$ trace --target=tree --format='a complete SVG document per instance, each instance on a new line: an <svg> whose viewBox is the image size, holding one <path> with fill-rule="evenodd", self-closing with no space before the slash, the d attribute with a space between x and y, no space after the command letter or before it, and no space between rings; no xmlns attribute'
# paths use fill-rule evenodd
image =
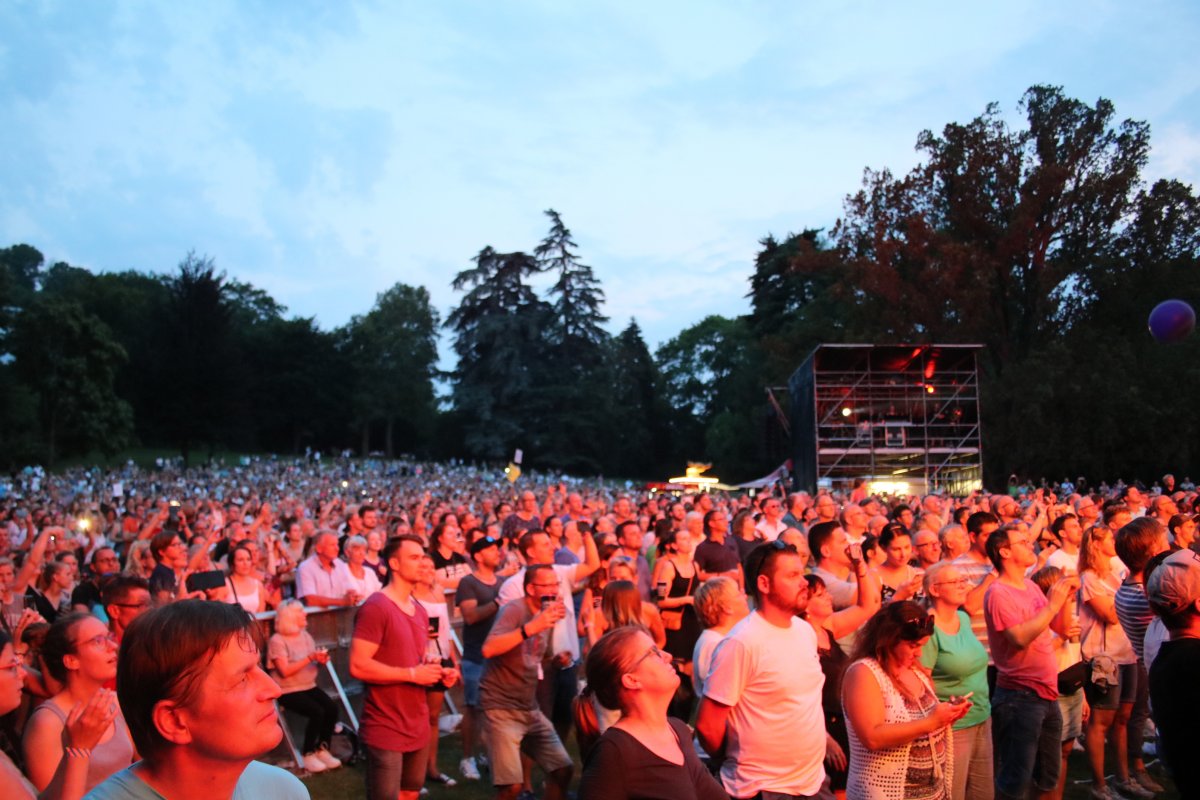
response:
<svg viewBox="0 0 1200 800"><path fill-rule="evenodd" d="M604 438L605 452L604 463L608 471L618 474L646 477L661 476L661 471L671 468L668 459L670 441L667 410L660 394L661 376L635 320L631 320L610 345L610 364L606 372L611 377L610 406L607 418L609 435Z"/></svg>
<svg viewBox="0 0 1200 800"><path fill-rule="evenodd" d="M603 435L609 378L603 370L609 336L602 326L608 320L600 311L605 296L591 268L581 263L576 252L577 246L558 213L552 209L545 212L552 222L550 231L534 251L540 271L557 276L549 291L549 302L541 329L543 357L537 361L534 382L537 387L526 406L529 417L536 421L529 445L536 447L538 463L563 469L596 472L602 464L605 448Z"/></svg>
<svg viewBox="0 0 1200 800"><path fill-rule="evenodd" d="M525 281L540 270L536 258L523 252L499 253L488 245L474 258L475 267L460 272L452 282L453 289L467 292L445 323L455 333L454 348L459 360L454 375L453 405L469 418L464 433L466 447L473 456L497 460L506 458L511 447L527 446L526 437L538 429L536 421L527 419L528 405L536 388L537 363L542 353L541 326L547 315L547 306Z"/></svg>
<svg viewBox="0 0 1200 800"><path fill-rule="evenodd" d="M663 377L663 395L673 414L673 438L676 458L689 459L704 458L718 463L731 474L751 477L761 467L761 444L754 435L754 417L763 403L760 361L746 318L729 319L713 314L657 348L656 360Z"/></svg>
<svg viewBox="0 0 1200 800"><path fill-rule="evenodd" d="M375 306L366 315L353 317L345 334L345 341L358 377L354 399L355 416L362 428L365 456L371 423L382 419L385 425L385 450L388 457L394 456L397 424L403 428L402 440L408 449L427 444L435 414L433 380L436 375L438 329L440 322L426 289L399 283L377 296Z"/></svg>
<svg viewBox="0 0 1200 800"><path fill-rule="evenodd" d="M85 453L94 449L110 454L125 446L132 430L132 413L128 404L117 396L113 388L116 371L127 356L102 322L74 303L39 297L20 313L14 324L11 341L16 372L35 397L46 461L52 466L62 453Z"/></svg>
<svg viewBox="0 0 1200 800"><path fill-rule="evenodd" d="M208 445L210 449L240 433L244 434L248 424L248 405L241 390L247 376L232 337L233 311L229 302L225 274L217 272L213 259L189 253L179 265L178 272L167 281L168 295L157 321L161 335L155 384L159 393L156 417L162 430L176 440L186 463L195 445Z"/></svg>

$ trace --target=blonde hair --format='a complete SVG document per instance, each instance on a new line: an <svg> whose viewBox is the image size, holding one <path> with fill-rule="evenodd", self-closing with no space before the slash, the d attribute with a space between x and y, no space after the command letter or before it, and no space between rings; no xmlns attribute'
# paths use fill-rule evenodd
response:
<svg viewBox="0 0 1200 800"><path fill-rule="evenodd" d="M1078 566L1078 571L1081 576L1087 569L1102 574L1106 574L1111 571L1111 565L1107 558L1094 554L1095 534L1099 532L1111 536L1116 536L1106 525L1096 524L1086 529L1083 534L1080 547Z"/></svg>
<svg viewBox="0 0 1200 800"><path fill-rule="evenodd" d="M738 590L736 581L728 577L721 576L712 578L702 583L694 592L694 610L702 625L706 628L710 628L720 624L723 616L728 612L728 605Z"/></svg>
<svg viewBox="0 0 1200 800"><path fill-rule="evenodd" d="M280 634L290 636L299 633L303 628L299 621L306 612L302 603L294 599L288 599L281 602L276 610L275 631Z"/></svg>

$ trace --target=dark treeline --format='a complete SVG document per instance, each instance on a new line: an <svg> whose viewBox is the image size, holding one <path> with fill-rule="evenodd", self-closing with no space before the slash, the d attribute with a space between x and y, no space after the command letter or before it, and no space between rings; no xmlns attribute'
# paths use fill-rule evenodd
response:
<svg viewBox="0 0 1200 800"><path fill-rule="evenodd" d="M1200 393L1200 349L1193 338L1180 345L1158 346L1145 331L1148 311L1165 298L1199 301L1200 205L1191 187L1173 180L1143 181L1151 136L1145 122L1119 121L1107 100L1088 105L1052 87L1033 87L1021 100L1024 124L1011 127L994 104L973 120L918 135L921 163L905 176L869 169L834 227L765 238L749 271L750 313L739 318L707 317L650 353L635 320L615 336L605 332L604 291L557 212L548 211L550 231L531 251L503 253L486 246L452 282L461 299L442 322L425 289L397 283L367 313L330 332L294 316L262 290L227 277L211 260L190 255L171 274L93 273L61 262L47 267L40 251L22 244L0 251L0 461L11 464L145 445L177 447L193 459L216 448L297 453L308 447L504 461L520 446L532 466L662 479L689 459L711 460L725 480L756 477L786 458L788 447L764 389L780 385L819 342L982 343L985 468L988 484L999 485L1007 474L1150 478L1168 468L1184 474L1197 466L1200 427L1189 405ZM447 403L435 398L437 340L444 332L458 357Z"/></svg>

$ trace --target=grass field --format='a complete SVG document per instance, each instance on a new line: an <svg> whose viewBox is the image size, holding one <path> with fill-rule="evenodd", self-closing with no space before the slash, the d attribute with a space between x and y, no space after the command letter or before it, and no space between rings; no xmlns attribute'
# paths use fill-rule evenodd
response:
<svg viewBox="0 0 1200 800"><path fill-rule="evenodd" d="M495 796L486 773L482 782L469 782L461 779L457 769L461 754L461 739L456 735L441 738L440 769L460 781L456 787L449 788L430 783L428 800L484 800ZM303 779L315 800L355 800L365 797L364 784L364 767L360 764ZM1075 752L1069 762L1069 772L1065 800L1086 800L1090 786L1090 776L1083 753ZM1150 771L1169 790L1158 796L1163 800L1180 800L1180 795L1176 792L1158 764L1151 764ZM576 789L581 768L573 738L568 748L576 762L576 773L572 788Z"/></svg>

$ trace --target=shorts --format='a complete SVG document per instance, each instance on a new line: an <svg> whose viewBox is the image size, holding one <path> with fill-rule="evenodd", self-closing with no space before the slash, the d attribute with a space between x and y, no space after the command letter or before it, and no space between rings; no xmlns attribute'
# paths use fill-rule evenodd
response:
<svg viewBox="0 0 1200 800"><path fill-rule="evenodd" d="M479 707L479 688L484 664L469 661L464 659L460 662L464 693L464 705L470 707Z"/></svg>
<svg viewBox="0 0 1200 800"><path fill-rule="evenodd" d="M1062 741L1066 742L1076 739L1081 735L1083 730L1082 713L1084 693L1081 689L1070 695L1059 696L1058 702L1063 722Z"/></svg>
<svg viewBox="0 0 1200 800"><path fill-rule="evenodd" d="M482 711L485 721L485 739L495 787L518 785L524 781L520 755L524 752L548 774L560 769L573 766L571 760L549 719L539 710L487 709Z"/></svg>
<svg viewBox="0 0 1200 800"><path fill-rule="evenodd" d="M1118 665L1118 684L1114 686L1098 686L1092 683L1090 679L1084 684L1084 691L1090 706L1093 710L1116 710L1120 704L1130 704L1134 702L1137 689L1136 663Z"/></svg>

